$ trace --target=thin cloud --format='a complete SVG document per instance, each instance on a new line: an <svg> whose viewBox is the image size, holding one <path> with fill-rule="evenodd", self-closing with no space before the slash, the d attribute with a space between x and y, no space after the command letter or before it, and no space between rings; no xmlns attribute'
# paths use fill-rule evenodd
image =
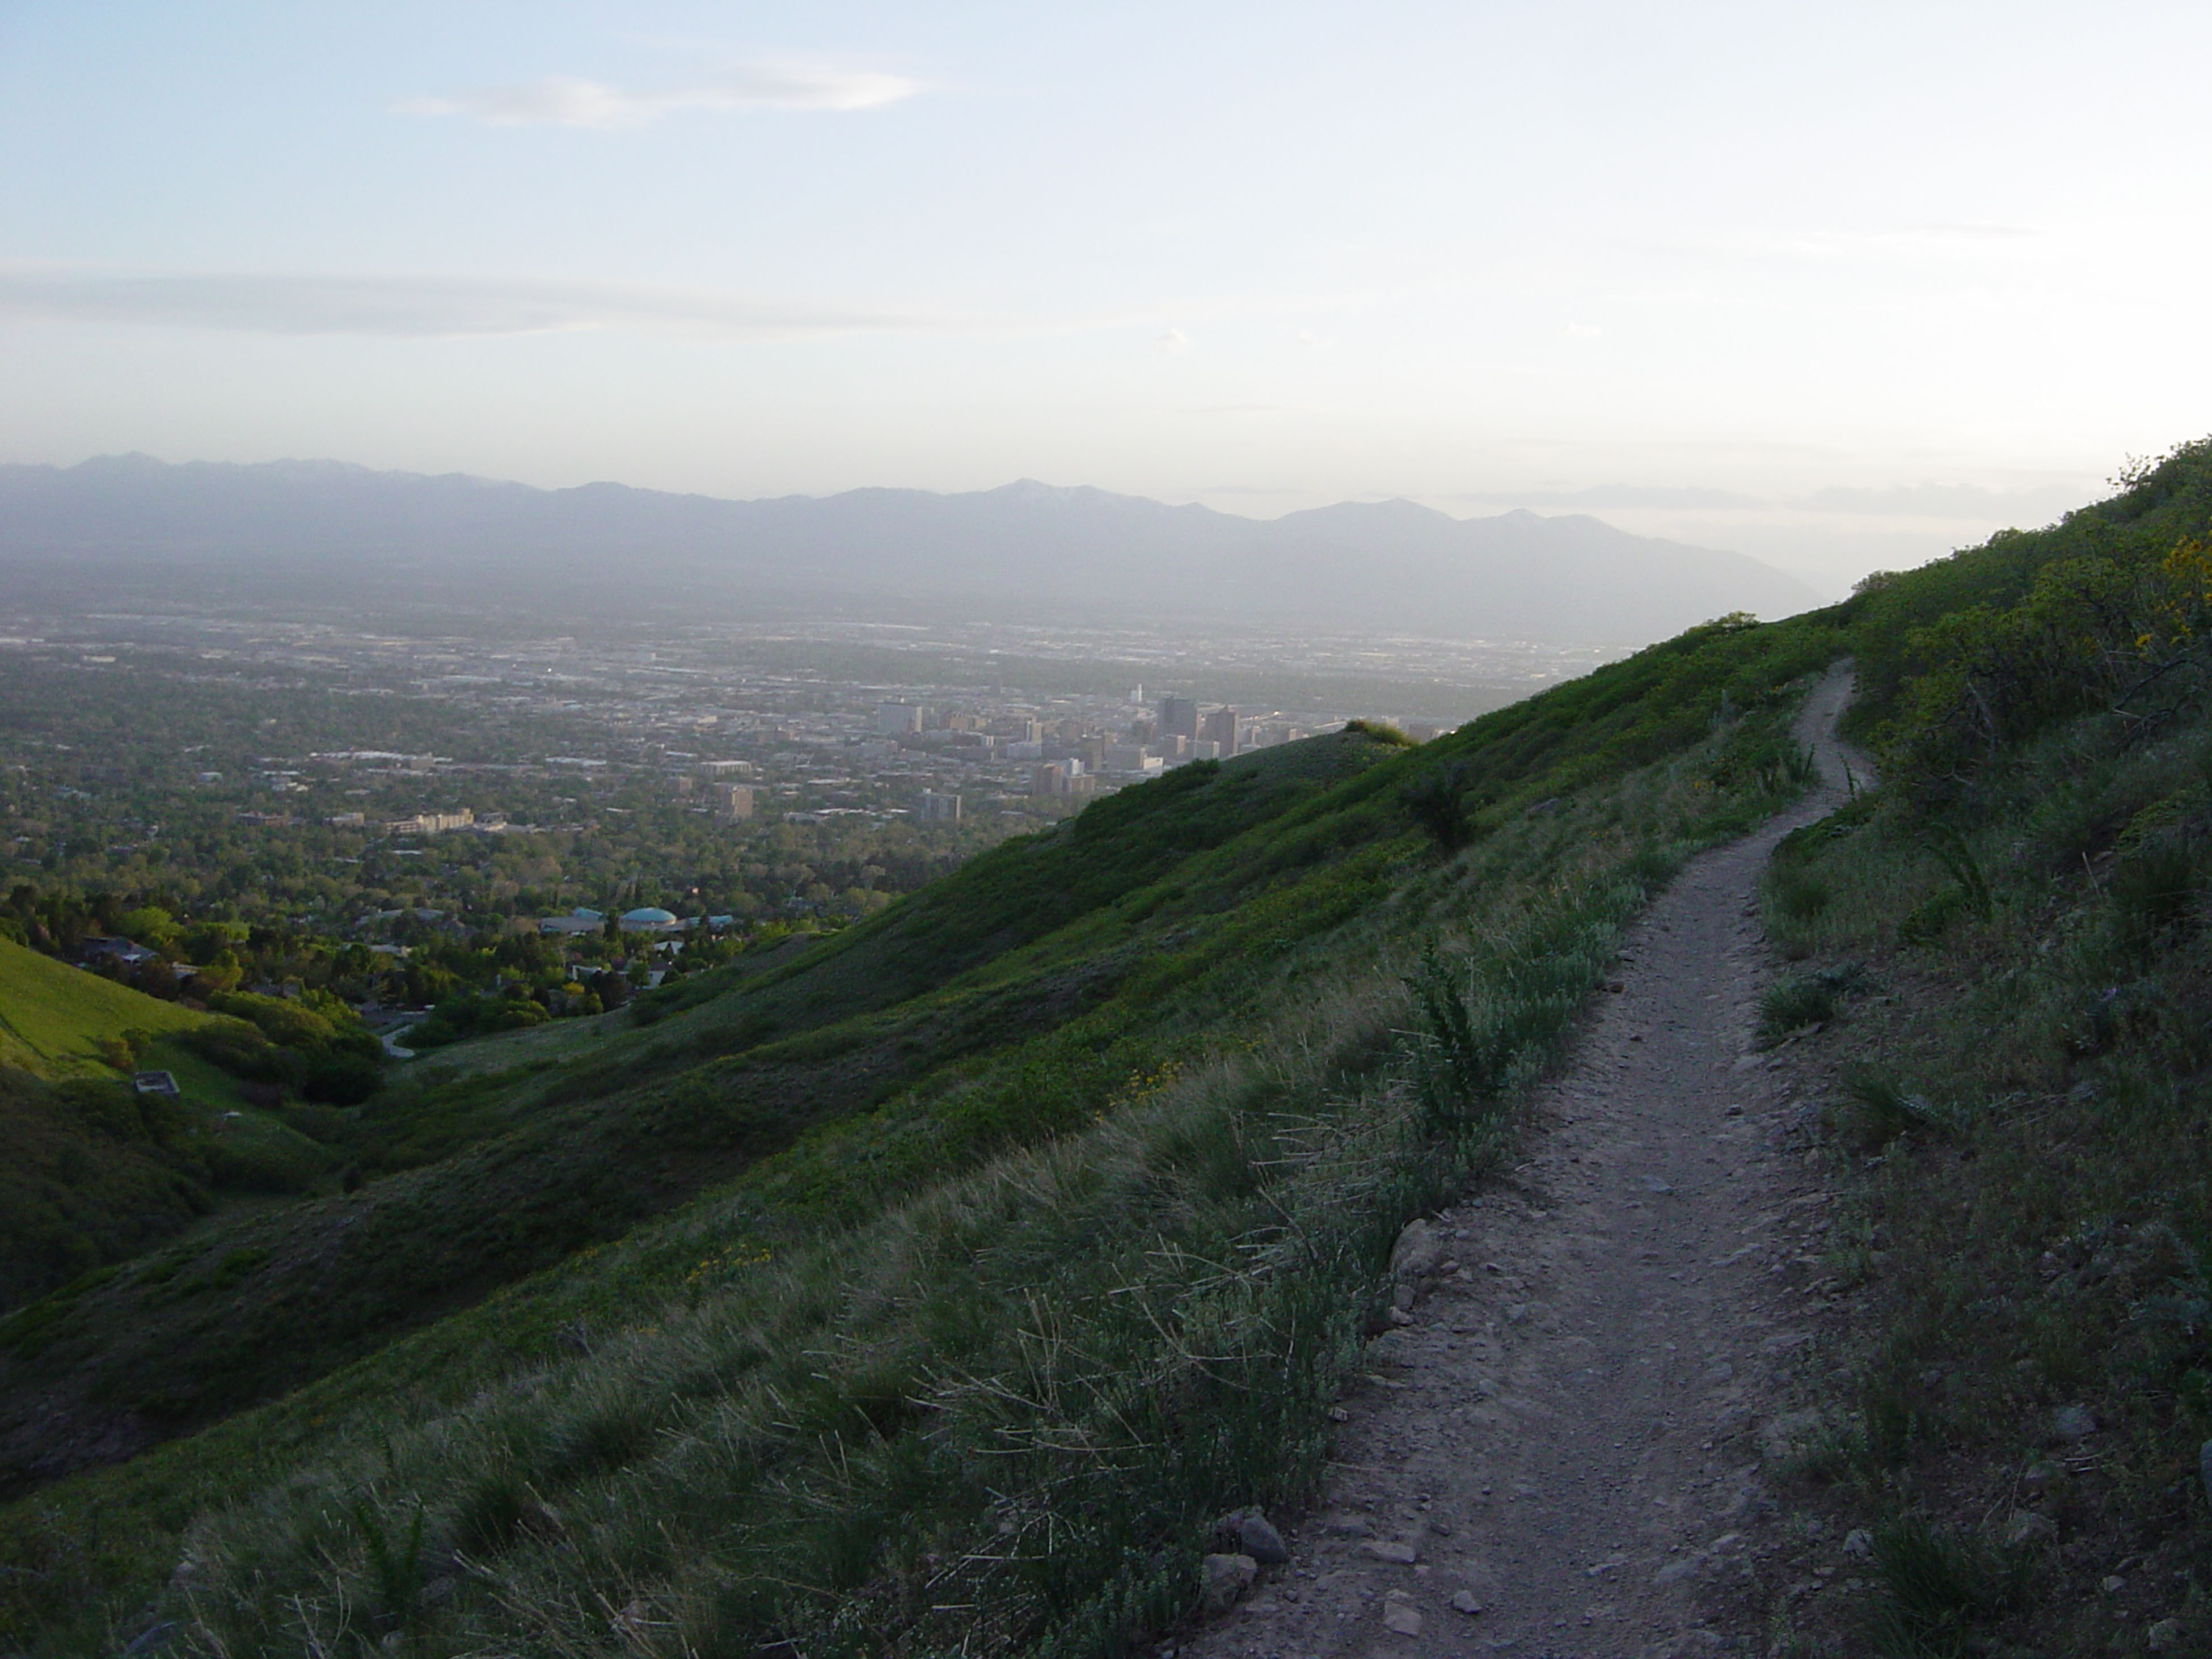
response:
<svg viewBox="0 0 2212 1659"><path fill-rule="evenodd" d="M1608 484L1571 489L1463 492L1441 498L1481 505L1589 510L1669 509L1729 510L1765 506L1757 499L1723 490L1703 488Z"/></svg>
<svg viewBox="0 0 2212 1659"><path fill-rule="evenodd" d="M866 333L960 333L1005 325L991 319L862 307L836 307L695 289L630 283L441 276L87 272L64 269L0 267L0 319L169 326L291 336L337 335L430 338L504 336L596 329L618 329L748 340Z"/></svg>
<svg viewBox="0 0 2212 1659"><path fill-rule="evenodd" d="M1757 234L1724 240L1718 245L1723 251L1761 256L1818 259L1865 258L1896 259L1932 256L1963 257L2033 245L2043 238L2035 228L1984 222L1929 223L1856 230L1826 228L1777 234Z"/></svg>
<svg viewBox="0 0 2212 1659"><path fill-rule="evenodd" d="M451 95L410 98L394 106L396 112L429 117L458 116L495 126L556 125L606 131L646 125L682 111L766 109L848 112L881 107L915 96L926 89L921 81L888 72L786 62L745 64L695 85L657 90L635 90L580 78L554 76L518 85L478 88Z"/></svg>
<svg viewBox="0 0 2212 1659"><path fill-rule="evenodd" d="M121 270L42 261L0 259L0 324L36 322L177 327L286 336L346 335L407 338L458 338L602 330L741 341L871 334L1015 338L1156 328L1170 315L1248 316L1323 303L1312 299L1244 295L1196 302L1187 295L1082 313L927 309L816 301L665 284L495 276ZM1190 337L1172 327L1152 337L1156 350L1188 349Z"/></svg>
<svg viewBox="0 0 2212 1659"><path fill-rule="evenodd" d="M1473 504L1546 510L1622 511L1651 510L1869 518L1908 518L1975 521L2045 522L2079 504L2082 487L2071 483L1993 488L1960 483L1917 483L1876 487L1845 486L1826 488L1800 496L1771 500L1712 488L1603 484L1577 489L1469 491L1435 498Z"/></svg>
<svg viewBox="0 0 2212 1659"><path fill-rule="evenodd" d="M2081 487L2057 483L2009 489L1985 488L1973 485L1923 483L1878 488L1835 487L1815 492L1800 504L1814 511L1866 516L1892 516L1979 520L2013 516L2044 523L2081 504Z"/></svg>

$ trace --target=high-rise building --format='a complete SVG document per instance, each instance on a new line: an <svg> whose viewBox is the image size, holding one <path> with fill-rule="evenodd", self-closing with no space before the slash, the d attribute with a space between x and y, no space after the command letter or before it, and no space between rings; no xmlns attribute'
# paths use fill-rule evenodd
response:
<svg viewBox="0 0 2212 1659"><path fill-rule="evenodd" d="M892 736L918 733L923 729L924 710L921 706L897 702L878 703L876 714L876 729L880 735Z"/></svg>
<svg viewBox="0 0 2212 1659"><path fill-rule="evenodd" d="M720 823L732 823L751 819L755 808L754 792L750 786L718 783L708 786L708 793L713 801L715 820Z"/></svg>
<svg viewBox="0 0 2212 1659"><path fill-rule="evenodd" d="M1194 739L1199 736L1199 710L1194 700L1166 696L1159 701L1156 735L1162 738L1178 737Z"/></svg>
<svg viewBox="0 0 2212 1659"><path fill-rule="evenodd" d="M1234 707L1225 707L1210 711L1205 715L1195 735L1202 741L1211 742L1218 745L1217 753L1224 759L1238 752L1237 732L1238 713Z"/></svg>
<svg viewBox="0 0 2212 1659"><path fill-rule="evenodd" d="M919 799L916 816L921 821L933 823L959 823L962 819L962 798L957 794L925 791Z"/></svg>

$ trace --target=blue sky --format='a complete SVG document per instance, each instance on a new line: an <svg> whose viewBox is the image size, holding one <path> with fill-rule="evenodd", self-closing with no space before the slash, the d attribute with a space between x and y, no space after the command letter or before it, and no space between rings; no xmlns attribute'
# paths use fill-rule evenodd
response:
<svg viewBox="0 0 2212 1659"><path fill-rule="evenodd" d="M2212 10L2177 4L560 5L134 5L0 0L0 459L62 462L132 448L179 460L312 455L563 484L599 478L742 496L888 483L969 489L1030 475L1267 514L1343 496L1407 495L1462 515L1527 504L1758 553L1830 587L2078 501L2126 460L2212 429L2212 308L2203 305Z"/></svg>

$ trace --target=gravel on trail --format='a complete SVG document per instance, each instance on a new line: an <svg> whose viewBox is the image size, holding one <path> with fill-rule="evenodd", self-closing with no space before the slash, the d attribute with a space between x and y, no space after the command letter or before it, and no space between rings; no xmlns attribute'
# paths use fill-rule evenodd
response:
<svg viewBox="0 0 2212 1659"><path fill-rule="evenodd" d="M1817 1332L1822 1299L1784 1281L1817 1245L1830 1202L1802 1147L1806 1117L1786 1060L1753 1048L1758 998L1775 971L1755 915L1756 883L1777 841L1844 801L1846 761L1861 783L1872 773L1833 736L1852 683L1838 668L1808 697L1796 731L1819 759L1822 781L1805 799L1752 835L1695 858L1634 928L1568 1064L1537 1093L1515 1164L1433 1220L1437 1255L1405 1323L1370 1346L1370 1374L1344 1400L1318 1505L1288 1537L1290 1555L1223 1617L1167 1644L1186 1659L1507 1654L1519 1659L1765 1652L1767 1635L1754 1607L1731 1596L1775 1528L1766 1478L1814 1423L1791 1407L1789 1382Z"/></svg>

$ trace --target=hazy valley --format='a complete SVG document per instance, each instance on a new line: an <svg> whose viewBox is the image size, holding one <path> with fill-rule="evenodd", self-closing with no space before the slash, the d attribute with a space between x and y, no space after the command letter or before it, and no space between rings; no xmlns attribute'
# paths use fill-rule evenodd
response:
<svg viewBox="0 0 2212 1659"><path fill-rule="evenodd" d="M326 595L226 617L198 597L126 613L20 608L8 624L9 878L0 952L12 1310L0 1322L1 1610L23 1651L482 1650L1123 1652L1310 1596L1330 1448L1423 1374L1395 1332L1464 1330L1484 1365L1547 1328L1550 1291L1435 1251L1408 1268L1407 1224L1486 1204L1538 1244L1568 1169L1526 1103L1580 1048L1638 918L1685 865L1804 800L1820 770L1793 732L1816 683L1876 759L1759 866L1756 923L1779 958L1723 1073L1788 1079L1754 1119L1821 1218L1753 1251L1779 1332L1701 1453L1750 1468L1757 1513L1737 1523L1685 1492L1639 1572L1682 1632L1786 1628L1805 1650L1899 1652L2193 1628L2212 1405L2203 1321L2205 725L2212 470L2200 445L2143 470L2112 499L1783 621L1709 620L1641 651L995 623L545 629L534 617L368 628ZM1437 1531L1409 1507L1389 1547L1345 1579L1344 1628L1480 1638L1522 1616L1480 1535ZM1288 1563L1222 1595L1223 1517L1256 1505L1288 1536ZM1454 1514L1488 1514L1480 1461ZM1679 1200L1645 1182L1620 1212Z"/></svg>

